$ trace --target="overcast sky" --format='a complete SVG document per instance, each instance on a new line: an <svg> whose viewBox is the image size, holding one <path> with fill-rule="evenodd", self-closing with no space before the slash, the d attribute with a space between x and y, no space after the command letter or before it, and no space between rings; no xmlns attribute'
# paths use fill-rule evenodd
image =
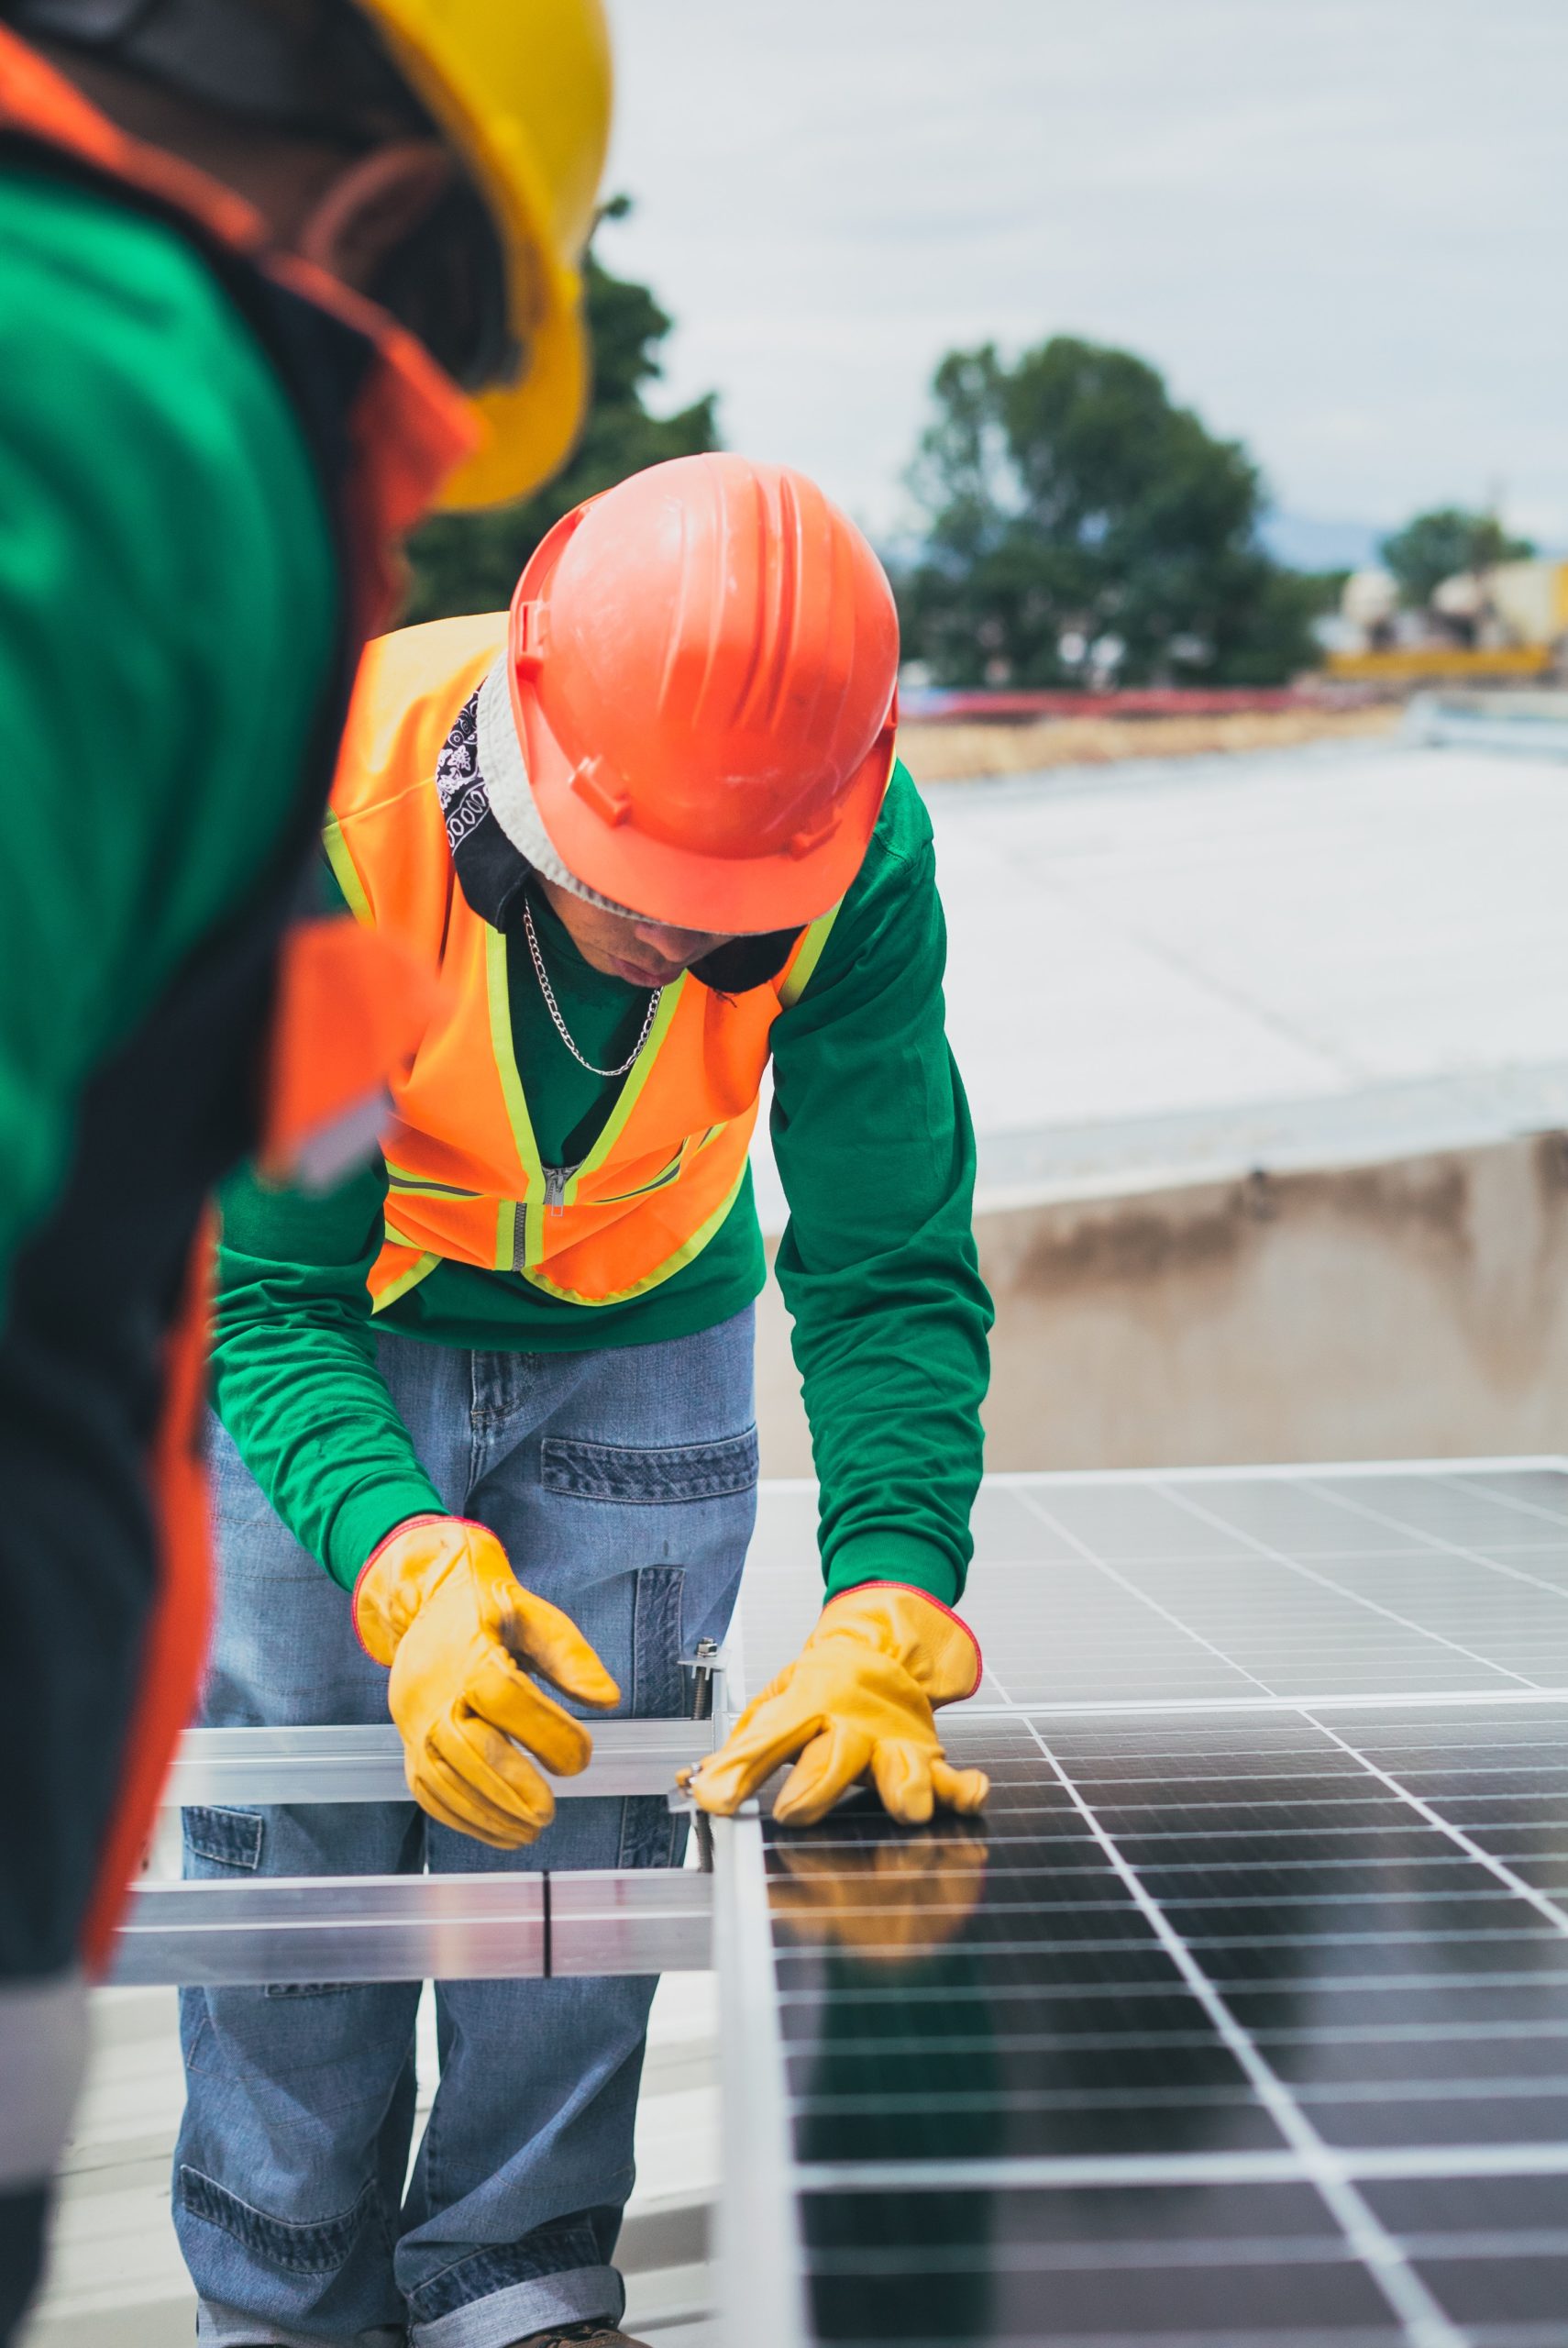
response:
<svg viewBox="0 0 1568 2348"><path fill-rule="evenodd" d="M804 467L875 528L896 526L932 366L946 348L992 338L1012 349L1063 330L1123 344L1154 360L1211 426L1244 437L1290 515L1383 526L1436 501L1482 502L1499 488L1513 525L1568 545L1568 0L609 0L617 42L620 108L609 183L637 199L636 217L603 233L610 265L646 279L675 316L667 398L718 389L728 445Z"/></svg>

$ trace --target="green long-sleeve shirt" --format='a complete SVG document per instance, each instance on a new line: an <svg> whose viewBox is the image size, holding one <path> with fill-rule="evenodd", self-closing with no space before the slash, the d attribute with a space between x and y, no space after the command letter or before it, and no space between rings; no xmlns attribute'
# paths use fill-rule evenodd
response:
<svg viewBox="0 0 1568 2348"><path fill-rule="evenodd" d="M790 1313L821 1487L821 1541L830 1590L876 1578L904 1579L951 1601L959 1594L970 1553L967 1520L978 1476L988 1307L969 1225L976 1155L966 1105L944 1036L942 992L944 939L929 819L911 781L899 767L868 852L802 997L774 1022L773 1144L790 1213L777 1267ZM328 1198L308 1200L241 1179L226 1194L215 1358L218 1410L275 1507L339 1582L349 1587L374 1543L408 1514L440 1508L376 1368L366 1277L381 1244L386 1171L380 1163ZM445 1263L379 1316L380 1324L418 1339L489 1349L569 1350L660 1341L708 1328L752 1301L764 1281L763 1249L748 1180L719 1233L691 1262L658 1287L621 1305L586 1308L547 1294L518 1274ZM544 1162L572 1163L591 1146L619 1089L580 1068L555 1034L521 934L508 935L509 994L519 1068ZM563 926L536 900L540 942L566 1023L588 1058L614 1067L635 1045L647 997L585 964Z"/></svg>
<svg viewBox="0 0 1568 2348"><path fill-rule="evenodd" d="M106 197L28 170L0 172L0 1312L15 1253L59 1190L82 1089L96 1065L130 1033L225 909L246 901L295 802L299 765L334 640L337 584L329 537L308 454L271 367L202 261L177 233Z"/></svg>

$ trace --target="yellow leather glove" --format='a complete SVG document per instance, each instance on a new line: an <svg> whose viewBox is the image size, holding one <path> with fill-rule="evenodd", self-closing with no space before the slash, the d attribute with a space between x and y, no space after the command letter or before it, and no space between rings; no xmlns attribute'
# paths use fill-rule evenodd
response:
<svg viewBox="0 0 1568 2348"><path fill-rule="evenodd" d="M916 1825L929 1820L936 1804L966 1814L979 1810L990 1789L984 1772L949 1767L933 1723L933 1707L973 1694L981 1676L981 1656L973 1634L955 1614L920 1589L903 1584L870 1582L830 1599L801 1654L742 1714L726 1743L686 1781L700 1809L729 1816L788 1758L797 1762L774 1806L774 1819L791 1825L814 1823L868 1770L885 1807L899 1822Z"/></svg>
<svg viewBox="0 0 1568 2348"><path fill-rule="evenodd" d="M532 1843L555 1816L554 1794L529 1755L558 1777L579 1774L591 1755L587 1727L543 1694L519 1667L525 1665L578 1700L599 1707L615 1705L620 1691L587 1641L565 1614L518 1582L500 1541L484 1525L450 1516L407 1520L376 1546L356 1583L352 1616L362 1645L376 1661L391 1667L389 1710L403 1741L406 1781L416 1802L441 1823L501 1849Z"/></svg>
<svg viewBox="0 0 1568 2348"><path fill-rule="evenodd" d="M883 1840L862 1846L778 1841L771 1851L781 1870L769 1883L771 1912L799 1927L803 1944L834 1941L878 1966L898 1967L943 1946L961 1932L981 1903L988 1853L985 1841L967 1829L938 1829L929 1835Z"/></svg>

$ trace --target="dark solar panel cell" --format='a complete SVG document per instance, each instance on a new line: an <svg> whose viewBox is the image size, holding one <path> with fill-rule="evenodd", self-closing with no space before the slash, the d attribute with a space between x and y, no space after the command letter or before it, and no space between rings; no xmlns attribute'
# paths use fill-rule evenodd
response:
<svg viewBox="0 0 1568 2348"><path fill-rule="evenodd" d="M1483 2259L1466 2256L1415 2263L1441 2306L1459 2322L1487 2324L1528 2322L1555 2323L1559 2338L1568 2337L1568 2252L1560 2246L1554 2254L1532 2254L1511 2245L1504 2254Z"/></svg>
<svg viewBox="0 0 1568 2348"><path fill-rule="evenodd" d="M1364 2096L1397 2098L1406 2091L1435 2095L1446 2082L1466 2094L1478 2086L1489 2093L1523 2080L1531 2092L1568 2095L1568 2035L1546 2042L1527 2023L1499 2034L1439 2035L1403 2031L1379 2037L1366 2032L1266 2030L1259 2034L1274 2067L1303 2098L1353 2089Z"/></svg>
<svg viewBox="0 0 1568 2348"><path fill-rule="evenodd" d="M1425 2036L1509 2026L1538 2034L1561 2031L1568 2015L1568 1964L1532 1977L1450 1974L1417 1976L1397 1973L1381 1979L1360 1977L1320 1978L1313 1984L1312 2020L1329 2032L1402 2027ZM1229 1991L1228 2001L1242 2026L1256 2035L1278 2020L1277 1992L1242 1987Z"/></svg>
<svg viewBox="0 0 1568 2348"><path fill-rule="evenodd" d="M1320 2261L1207 2266L1185 2263L1176 2267L1110 2265L1093 2272L1021 2270L990 2265L909 2272L900 2276L814 2276L812 2293L819 2334L824 2341L1058 2342L1077 2340L1160 2342L1294 2331L1306 2307L1319 2327L1375 2326L1387 2306L1370 2276L1347 2253L1331 2245Z"/></svg>
<svg viewBox="0 0 1568 2348"><path fill-rule="evenodd" d="M1494 1896L1476 1888L1474 1862L1437 1834L1430 1834L1419 1853L1392 1866L1383 1857L1369 1866L1364 1861L1344 1857L1312 1860L1259 1855L1247 1851L1225 1857L1143 1866L1139 1872L1145 1887L1163 1906L1248 1902L1275 1907L1392 1896L1441 1902L1468 1896L1511 1898L1500 1886Z"/></svg>
<svg viewBox="0 0 1568 2348"><path fill-rule="evenodd" d="M1101 2266L1121 2256L1168 2265L1188 2243L1222 2245L1231 2242L1305 2243L1308 2254L1331 2247L1338 2236L1316 2188L1295 2180L1239 2185L1138 2186L972 2192L956 2186L935 2195L921 2192L856 2191L844 2198L815 2190L803 2198L802 2225L812 2271L872 2271L877 2264L888 2266L931 2239L933 2228L950 2224L960 2244L980 2236L1017 2265Z"/></svg>
<svg viewBox="0 0 1568 2348"><path fill-rule="evenodd" d="M1367 1984L1382 1977L1399 1988L1441 1976L1447 1970L1468 1975L1527 1975L1547 1961L1563 1955L1561 1943L1544 1924L1537 1931L1521 1930L1439 1942L1421 1935L1383 1940L1375 1935L1323 1934L1295 1940L1283 1936L1195 1942L1192 1946L1209 1977L1221 1988L1254 1987L1264 1978L1288 1979L1315 1991L1336 1977Z"/></svg>
<svg viewBox="0 0 1568 2348"><path fill-rule="evenodd" d="M1399 1814L1410 1822L1362 1827L1322 1824L1275 1826L1268 1835L1267 1850L1283 1863L1306 1865L1319 1860L1339 1866L1364 1865L1380 1870L1422 1858L1435 1845L1432 1829L1413 1820L1408 1811ZM1200 1867L1208 1864L1252 1864L1256 1839L1243 1830L1201 1829L1174 1833L1154 1829L1118 1833L1118 1846L1126 1861L1141 1873L1166 1866Z"/></svg>
<svg viewBox="0 0 1568 2348"><path fill-rule="evenodd" d="M1218 2341L1245 2334L1299 2341L1306 2323L1334 2327L1335 2348L1343 2348L1346 2326L1376 2334L1387 2304L1340 2238L1317 2193L1298 2184L1206 2189L924 2195L809 2194L802 2210L809 2275L819 2334L825 2341L940 2339L992 2342L1192 2338Z"/></svg>
<svg viewBox="0 0 1568 2348"><path fill-rule="evenodd" d="M971 1947L965 1955L967 1977L984 1995L996 1996L1014 1989L1036 1996L1146 1986L1165 1989L1175 1986L1178 1977L1168 1955L1154 1944L1104 1943L1056 1948L1045 1941L1024 1942L1003 1948ZM775 1963L782 1994L822 1995L823 1965L815 1952L779 1950ZM874 1994L884 2001L902 1993L886 1985Z"/></svg>
<svg viewBox="0 0 1568 2348"><path fill-rule="evenodd" d="M1273 1894L1257 1897L1231 1892L1221 1898L1190 1899L1184 1895L1162 1901L1166 1918L1190 1946L1211 1945L1232 1937L1264 1935L1300 1943L1371 1936L1388 1943L1426 1938L1447 1945L1468 1936L1482 1937L1502 1931L1550 1937L1550 1928L1539 1924L1532 1911L1506 1890L1479 1888L1473 1882L1462 1888L1416 1895L1366 1889L1339 1889L1329 1895Z"/></svg>
<svg viewBox="0 0 1568 2348"><path fill-rule="evenodd" d="M987 2095L938 2097L923 2091L861 2109L800 2107L794 2117L796 2158L810 2164L938 2162L974 2157L1104 2159L1205 2153L1276 2153L1282 2142L1276 2126L1242 2090L1153 2090L1123 2099L1063 2097L1048 2103L998 2102Z"/></svg>
<svg viewBox="0 0 1568 2348"><path fill-rule="evenodd" d="M1527 2081L1522 2093L1494 2085L1462 2100L1439 2091L1428 2096L1412 2088L1400 2096L1385 2088L1377 2097L1352 2103L1331 2101L1305 2091L1299 2098L1326 2143L1351 2151L1410 2147L1518 2145L1540 2147L1561 2143L1568 2132L1568 2096L1561 2082L1551 2083L1549 2092L1534 2096Z"/></svg>
<svg viewBox="0 0 1568 2348"><path fill-rule="evenodd" d="M1366 2200L1385 2224L1401 2239L1429 2243L1434 2239L1463 2243L1478 2239L1513 2238L1517 2234L1568 2233L1568 2174L1425 2176L1368 2181L1363 2188Z"/></svg>

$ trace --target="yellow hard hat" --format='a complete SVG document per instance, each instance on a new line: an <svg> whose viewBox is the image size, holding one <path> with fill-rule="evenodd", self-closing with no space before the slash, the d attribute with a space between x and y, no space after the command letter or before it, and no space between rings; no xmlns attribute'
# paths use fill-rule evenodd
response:
<svg viewBox="0 0 1568 2348"><path fill-rule="evenodd" d="M524 357L516 381L479 393L474 404L487 429L486 440L447 484L441 503L448 508L483 507L522 496L554 471L570 451L586 404L590 359L581 316L581 256L591 229L609 132L612 87L610 43L601 0L359 0L415 93L466 160L478 190L491 211L505 253L511 327Z"/></svg>

